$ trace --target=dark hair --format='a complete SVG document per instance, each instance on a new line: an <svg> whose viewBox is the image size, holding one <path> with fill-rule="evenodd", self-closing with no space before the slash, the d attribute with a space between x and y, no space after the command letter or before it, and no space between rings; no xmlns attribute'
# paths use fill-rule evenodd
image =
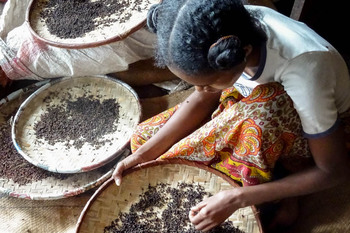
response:
<svg viewBox="0 0 350 233"><path fill-rule="evenodd" d="M153 5L148 12L147 20L147 24L150 30L157 34L157 42L155 58L158 66L163 67L169 65L174 65L178 68L189 74L196 74L204 72L212 72L218 70L226 70L230 69L244 60L245 54L243 47L249 44L255 47L262 45L266 40L266 35L261 26L257 12L251 12L246 10L242 0L211 0L207 1L199 0L164 0L159 4Z"/></svg>

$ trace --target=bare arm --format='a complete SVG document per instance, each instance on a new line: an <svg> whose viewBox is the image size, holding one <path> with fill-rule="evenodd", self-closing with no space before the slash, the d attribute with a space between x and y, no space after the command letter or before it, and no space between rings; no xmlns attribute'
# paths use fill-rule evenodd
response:
<svg viewBox="0 0 350 233"><path fill-rule="evenodd" d="M206 200L194 207L190 214L190 219L197 229L203 230L207 230L221 223L239 208L291 197L299 196L316 192L326 189L339 184L349 177L349 157L346 150L342 128L338 128L337 131L325 137L317 139L309 139L309 145L315 161L315 166L307 170L293 174L282 179L254 186L249 186L230 190L219 193L213 196L210 200Z"/></svg>
<svg viewBox="0 0 350 233"><path fill-rule="evenodd" d="M214 110L217 106L221 92L211 93L194 91L181 105L177 111L159 131L133 154L122 161L118 163L117 167L113 173L116 183L120 182L123 170L144 162L155 159L168 150L172 145L198 128L201 122L207 118Z"/></svg>

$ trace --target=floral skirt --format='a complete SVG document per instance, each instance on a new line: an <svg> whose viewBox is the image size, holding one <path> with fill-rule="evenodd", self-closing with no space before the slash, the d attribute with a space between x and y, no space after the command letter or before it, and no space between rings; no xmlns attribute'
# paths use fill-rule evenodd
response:
<svg viewBox="0 0 350 233"><path fill-rule="evenodd" d="M218 170L244 185L254 185L270 181L273 177L273 172L277 162L286 169L292 172L305 168L313 163L306 139L302 137L302 126L298 115L293 106L293 102L284 90L282 85L275 82L257 86L248 97L242 97L234 87L226 89L222 92L219 105L216 111L212 114L212 118L195 131L172 146L167 152L160 156L161 159L179 158L202 162ZM179 107L178 105L141 123L138 127L131 140L131 150L135 151L158 131L171 117Z"/></svg>

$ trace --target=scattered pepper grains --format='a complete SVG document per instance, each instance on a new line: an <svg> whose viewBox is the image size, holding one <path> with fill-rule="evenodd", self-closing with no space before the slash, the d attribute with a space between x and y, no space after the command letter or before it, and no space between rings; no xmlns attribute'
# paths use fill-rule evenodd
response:
<svg viewBox="0 0 350 233"><path fill-rule="evenodd" d="M195 184L179 183L176 188L171 187L167 184L161 183L154 186L149 186L139 197L139 201L131 205L129 212L121 212L118 217L108 226L104 227L104 233L126 233L145 232L149 233L164 232L199 233L190 222L188 216L191 207L203 200L204 196L210 196L211 194L204 191L202 186ZM232 222L227 220L222 224L210 230L209 233L244 233L232 224ZM159 217L159 210L162 209L161 215Z"/></svg>
<svg viewBox="0 0 350 233"><path fill-rule="evenodd" d="M94 1L90 0L50 0L41 2L42 11L40 13L41 19L46 23L48 30L51 34L63 39L83 37L85 34L94 30L100 26L108 26L116 22L123 23L130 19L133 11L140 11L145 10L140 7L140 4L144 2L143 0L136 0L132 1L128 0L98 0ZM109 17L115 13L120 17Z"/></svg>
<svg viewBox="0 0 350 233"><path fill-rule="evenodd" d="M1 178L5 177L11 180L15 183L19 185L23 185L51 177L63 180L70 176L67 174L53 173L33 165L27 161L18 153L13 144L11 137L11 126L9 122L5 124L0 124L0 157L1 161L0 166L0 176Z"/></svg>
<svg viewBox="0 0 350 233"><path fill-rule="evenodd" d="M116 122L118 122L119 116L119 105L116 101L116 99L106 99L102 101L95 99L91 96L86 96L80 97L73 101L69 100L69 95L66 99L62 99L62 105L50 106L52 98L56 93L51 93L48 98L44 99L44 102L49 105L47 112L41 115L40 120L36 123L34 125L35 134L38 139L42 139L53 145L58 142L64 142L68 148L72 146L79 149L86 143L93 145L96 149L106 144L109 140L103 138L104 135L114 132L117 130Z"/></svg>

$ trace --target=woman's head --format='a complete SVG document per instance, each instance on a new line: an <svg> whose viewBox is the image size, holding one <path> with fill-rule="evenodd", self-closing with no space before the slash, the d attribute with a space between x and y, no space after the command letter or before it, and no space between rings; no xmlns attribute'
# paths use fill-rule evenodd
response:
<svg viewBox="0 0 350 233"><path fill-rule="evenodd" d="M198 0L163 0L162 3L152 6L148 14L147 23L151 31L157 33L156 59L159 66L173 66L182 71L191 75L229 70L233 68L244 61L245 57L245 52L244 48L249 45L254 47L258 47L265 42L266 37L256 17L246 10L241 0L212 0L208 1Z"/></svg>

